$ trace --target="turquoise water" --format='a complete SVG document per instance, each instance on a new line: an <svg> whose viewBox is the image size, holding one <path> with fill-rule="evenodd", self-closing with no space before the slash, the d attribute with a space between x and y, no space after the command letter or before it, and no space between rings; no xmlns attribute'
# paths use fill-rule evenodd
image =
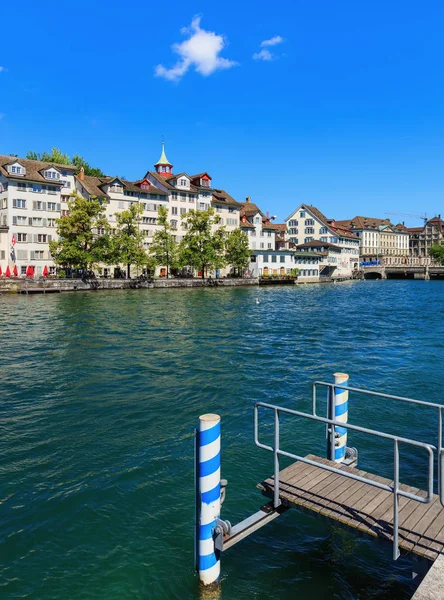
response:
<svg viewBox="0 0 444 600"><path fill-rule="evenodd" d="M441 402L444 335L444 283L417 281L366 281L327 286L320 285L274 288L154 290L0 297L2 360L0 456L0 597L36 599L199 599L198 581L193 572L193 429L201 412L219 412L222 417L222 473L230 482L222 516L234 523L257 510L264 502L255 484L272 473L272 455L254 446L252 408L259 399L306 410L310 408L311 384L315 379L329 380L336 370L348 372L354 385ZM391 546L358 538L323 521L292 510L223 555L221 593L210 598L234 599L408 599L413 591L408 560L391 561ZM433 418L394 404L350 398L350 421L430 441L436 427ZM282 429L283 448L295 452L324 452L324 429L284 418ZM357 435L348 442L359 447L361 467L391 476L392 447ZM424 486L422 455L402 452L401 475L404 482ZM264 441L272 428L263 428Z"/></svg>

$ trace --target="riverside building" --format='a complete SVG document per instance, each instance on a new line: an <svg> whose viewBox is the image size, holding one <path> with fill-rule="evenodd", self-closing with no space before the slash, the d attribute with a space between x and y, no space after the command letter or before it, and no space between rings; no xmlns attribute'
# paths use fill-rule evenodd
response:
<svg viewBox="0 0 444 600"><path fill-rule="evenodd" d="M4 274L8 266L10 271L25 276L30 266L36 276L42 275L44 271L55 275L56 268L49 251L49 241L56 239L57 219L67 212L70 196L74 191L85 198L99 200L105 208L105 213L112 230L116 230L116 214L129 208L136 201L144 206L140 226L145 234L144 248L148 250L154 233L159 227L157 221L158 209L160 205L167 207L170 223L177 231L176 240L180 243L185 231L181 217L190 210L205 210L212 206L220 218L220 223L229 232L239 227L239 216L241 205L223 189L212 187L212 178L206 171L192 176L184 172L173 174L173 165L167 160L163 142L161 156L155 166L155 170L147 172L144 177L136 181L128 181L116 176L94 177L86 175L74 165L64 165L20 158L16 156L0 155L0 266ZM112 275L110 268L105 266L98 271L105 276ZM160 268L160 274L165 273L165 269Z"/></svg>
<svg viewBox="0 0 444 600"><path fill-rule="evenodd" d="M302 204L286 218L287 230L287 239L297 247L317 240L334 246L340 250L334 269L328 269L330 278L347 278L352 276L353 272L359 269L359 237L353 232L338 224L332 219L327 219L315 206Z"/></svg>
<svg viewBox="0 0 444 600"><path fill-rule="evenodd" d="M67 207L69 196L75 188L75 173L77 168L73 165L62 165L19 158L15 156L0 155L0 221L2 228L0 239L0 265L4 273L7 268L19 275L25 275L30 266L36 276L41 275L46 268L49 274L55 273L55 267L49 252L49 242L56 237L56 221Z"/></svg>
<svg viewBox="0 0 444 600"><path fill-rule="evenodd" d="M429 265L434 263L428 254L430 247L435 244L441 244L444 239L444 222L441 218L440 214L427 221L423 227L411 228L406 229L409 235L410 244L409 242L410 263L414 266L417 265Z"/></svg>
<svg viewBox="0 0 444 600"><path fill-rule="evenodd" d="M391 223L389 219L381 219L370 217L356 216L352 219L348 220L336 221L336 225L342 227L351 231L359 237L360 243L359 247L360 253L360 260L364 262L378 260L384 265L406 265L409 261L409 233L406 227L402 224L395 225Z"/></svg>
<svg viewBox="0 0 444 600"><path fill-rule="evenodd" d="M249 241L249 247L252 251L249 266L250 274L255 277L260 276L277 275L282 276L291 274L295 266L293 251L280 247L279 240L279 236L285 227L283 224L274 224L269 216L264 214L256 204L252 203L250 197L247 197L245 202L241 203L240 216L240 228L247 234Z"/></svg>

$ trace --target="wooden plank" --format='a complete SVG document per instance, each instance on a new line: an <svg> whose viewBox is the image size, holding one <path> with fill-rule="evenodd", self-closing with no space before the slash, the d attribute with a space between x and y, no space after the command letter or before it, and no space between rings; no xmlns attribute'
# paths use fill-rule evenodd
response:
<svg viewBox="0 0 444 600"><path fill-rule="evenodd" d="M280 497L285 504L295 506L309 512L314 512L363 532L389 541L393 541L393 493L333 472L299 461L280 472ZM423 503L401 496L399 500L399 536L401 548L433 560L444 550L444 511L436 495L430 503ZM388 486L393 486L393 481L355 468L337 464L309 454L307 458L322 464L334 466L342 471L355 474ZM267 496L272 496L274 487L273 477L258 485ZM414 495L427 496L424 491L401 484L401 489Z"/></svg>

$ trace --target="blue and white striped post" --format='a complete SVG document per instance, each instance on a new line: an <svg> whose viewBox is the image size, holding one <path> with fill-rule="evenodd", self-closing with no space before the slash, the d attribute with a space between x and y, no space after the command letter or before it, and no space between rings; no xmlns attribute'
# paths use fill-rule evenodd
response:
<svg viewBox="0 0 444 600"><path fill-rule="evenodd" d="M334 410L334 420L347 423L348 419L348 390L334 388L333 398ZM347 434L347 429L343 427L334 427L334 438L335 442L334 459L335 462L339 463L343 462L346 456ZM349 375L344 373L334 373L334 384L348 386Z"/></svg>
<svg viewBox="0 0 444 600"><path fill-rule="evenodd" d="M199 417L198 450L198 497L197 548L197 564L200 582L205 586L217 583L220 573L220 553L215 549L214 536L216 521L219 517L221 504L220 497L221 492L220 483L220 416L215 414L206 414Z"/></svg>

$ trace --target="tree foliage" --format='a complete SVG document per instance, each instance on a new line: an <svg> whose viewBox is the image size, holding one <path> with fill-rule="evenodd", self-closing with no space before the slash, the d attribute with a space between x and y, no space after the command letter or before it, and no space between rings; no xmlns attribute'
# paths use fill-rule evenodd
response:
<svg viewBox="0 0 444 600"><path fill-rule="evenodd" d="M186 232L179 247L179 253L180 263L184 266L191 266L201 272L204 279L206 269L218 269L226 265L225 248L226 231L224 227L212 228L220 222L220 218L215 212L213 208L203 211L191 210L182 216L182 218L186 226Z"/></svg>
<svg viewBox="0 0 444 600"><path fill-rule="evenodd" d="M99 168L91 167L85 159L77 154L70 158L68 154L63 153L57 147L53 147L50 152L39 153L34 151L30 151L26 154L26 158L30 160L37 160L41 161L67 165L75 165L79 169L83 166L85 175L104 177L105 175Z"/></svg>
<svg viewBox="0 0 444 600"><path fill-rule="evenodd" d="M91 269L99 263L109 263L110 257L110 246L109 225L105 216L105 212L99 201L86 199L74 193L68 203L68 214L60 217L57 222L57 233L60 239L49 242L50 252L55 263L61 266L86 269Z"/></svg>
<svg viewBox="0 0 444 600"><path fill-rule="evenodd" d="M429 256L436 261L443 265L444 263L444 245L441 245L435 244L430 247L429 252Z"/></svg>
<svg viewBox="0 0 444 600"><path fill-rule="evenodd" d="M115 214L117 225L116 231L112 238L113 253L115 262L126 264L127 268L127 276L129 279L131 266L142 267L149 265L151 261L143 247L144 233L139 226L144 207L141 204L135 202L130 205L129 209L119 212Z"/></svg>
<svg viewBox="0 0 444 600"><path fill-rule="evenodd" d="M166 267L166 277L169 278L169 272L171 268L177 268L179 264L178 245L175 238L175 230L170 224L168 220L168 209L160 204L158 210L158 215L157 224L162 228L155 231L150 248L150 253L155 260L156 265Z"/></svg>
<svg viewBox="0 0 444 600"><path fill-rule="evenodd" d="M249 264L251 252L249 248L249 242L246 233L239 228L236 228L227 235L225 243L225 256L227 264L231 265L237 269L241 273Z"/></svg>

